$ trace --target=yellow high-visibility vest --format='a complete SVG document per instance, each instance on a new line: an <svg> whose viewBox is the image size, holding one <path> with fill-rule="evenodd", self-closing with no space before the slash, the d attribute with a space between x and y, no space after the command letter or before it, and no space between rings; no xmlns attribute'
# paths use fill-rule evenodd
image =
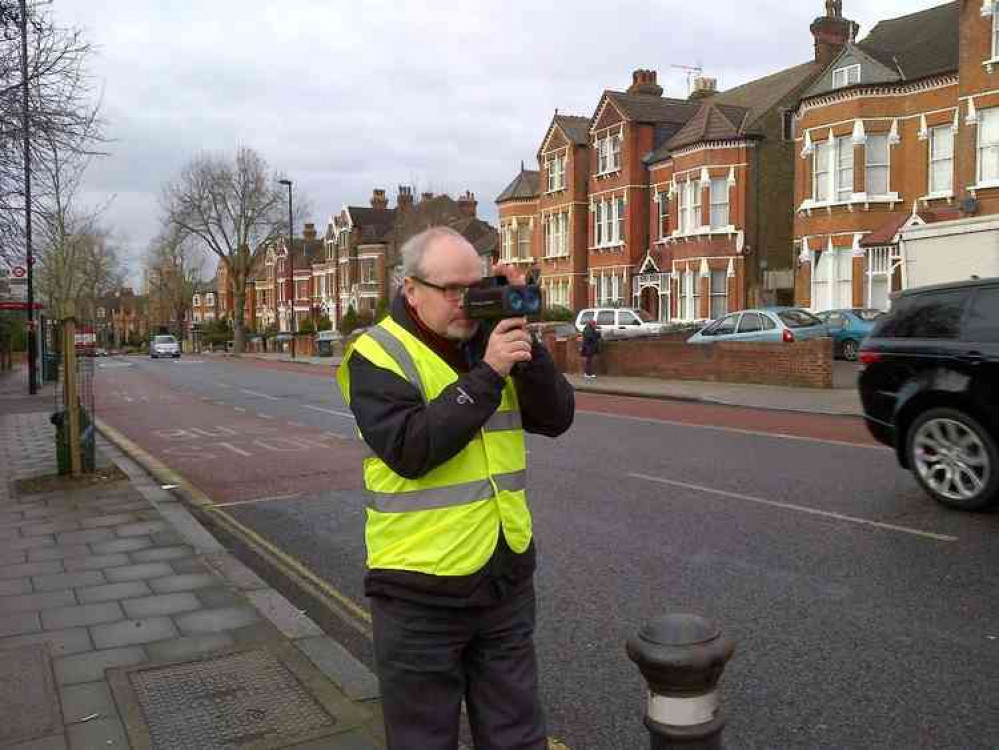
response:
<svg viewBox="0 0 999 750"><path fill-rule="evenodd" d="M366 528L367 564L369 568L406 570L441 576L459 576L474 573L487 563L496 548L501 527L508 545L516 554L526 551L532 538L532 521L526 497L526 452L519 405L513 381L507 377L499 407L474 438L456 455L418 479L402 478L375 454L364 459L363 474L368 499ZM356 351L376 366L392 372L415 386L428 403L459 378L455 370L429 347L388 317L356 340L346 351L336 376L344 399L350 404L349 359Z"/></svg>

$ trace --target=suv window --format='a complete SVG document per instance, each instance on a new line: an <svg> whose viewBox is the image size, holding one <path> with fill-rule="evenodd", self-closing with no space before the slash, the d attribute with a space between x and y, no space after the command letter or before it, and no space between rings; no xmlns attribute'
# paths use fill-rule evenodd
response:
<svg viewBox="0 0 999 750"><path fill-rule="evenodd" d="M630 311L619 311L618 315L619 317L619 325L632 325L634 326L641 325L641 321Z"/></svg>
<svg viewBox="0 0 999 750"><path fill-rule="evenodd" d="M815 316L803 310L792 309L790 310L781 310L777 312L778 317L787 327L792 329L801 328L822 324L821 320Z"/></svg>
<svg viewBox="0 0 999 750"><path fill-rule="evenodd" d="M895 301L891 313L876 324L871 337L883 338L958 339L962 314L970 294L963 289L905 296Z"/></svg>
<svg viewBox="0 0 999 750"><path fill-rule="evenodd" d="M176 343L176 339L170 335L160 335L155 337L154 343L159 344L169 344Z"/></svg>
<svg viewBox="0 0 999 750"><path fill-rule="evenodd" d="M980 288L974 298L965 323L963 339L968 341L981 342L999 342L999 286Z"/></svg>
<svg viewBox="0 0 999 750"><path fill-rule="evenodd" d="M614 319L615 316L614 311L600 311L597 315L597 324L603 326L613 326L615 322Z"/></svg>
<svg viewBox="0 0 999 750"><path fill-rule="evenodd" d="M588 310L581 313L579 319L579 324L584 325L590 321L594 316L594 311Z"/></svg>

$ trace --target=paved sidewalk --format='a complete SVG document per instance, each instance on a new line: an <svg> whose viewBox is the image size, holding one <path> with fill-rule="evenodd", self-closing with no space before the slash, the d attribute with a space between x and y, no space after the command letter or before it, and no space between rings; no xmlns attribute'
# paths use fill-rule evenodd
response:
<svg viewBox="0 0 999 750"><path fill-rule="evenodd" d="M372 750L383 746L377 684L373 675L282 596L234 558L173 497L114 447L100 442L100 451L125 472L129 478L69 488L52 484L31 495L17 489L17 480L55 474L54 438L49 419L52 401L43 397L34 413L9 414L0 401L0 717L0 746L6 750L90 750L107 747L166 750L260 747L306 750ZM9 376L1 376L0 395L11 389Z"/></svg>
<svg viewBox="0 0 999 750"><path fill-rule="evenodd" d="M819 389L697 381L681 381L652 378L601 376L594 379L585 379L580 375L568 374L567 378L576 391L603 394L671 400L690 401L769 410L791 411L840 416L863 416L862 405L856 387L839 387L832 389ZM247 354L246 357L270 361L293 362L304 365L339 366L340 357L300 357L293 359L284 354ZM843 373L848 379L852 375L844 369ZM849 367L850 363L835 363Z"/></svg>

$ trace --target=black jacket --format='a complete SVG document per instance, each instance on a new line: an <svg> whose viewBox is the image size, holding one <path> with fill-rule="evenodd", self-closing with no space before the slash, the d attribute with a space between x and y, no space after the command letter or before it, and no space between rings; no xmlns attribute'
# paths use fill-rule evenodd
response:
<svg viewBox="0 0 999 750"><path fill-rule="evenodd" d="M590 325L586 325L582 333L582 340L581 353L585 356L592 356L599 352L601 336L599 329L595 326Z"/></svg>
<svg viewBox="0 0 999 750"><path fill-rule="evenodd" d="M457 351L442 352L413 320L401 294L392 302L391 318L436 351L458 372L458 379L431 402L424 403L418 390L405 380L388 371L378 367L356 352L350 357L351 407L365 442L395 472L407 478L419 478L459 453L500 405L504 381L482 358L488 338L485 329ZM499 544L490 561L482 569L468 576L444 577L405 571L371 569L366 576L365 589L368 596L384 596L446 606L476 606L492 604L531 581L535 564L534 544L520 556L510 550L501 532ZM520 404L524 430L556 438L571 426L574 415L574 394L571 386L557 370L544 345L534 343L531 362L515 369L514 380Z"/></svg>

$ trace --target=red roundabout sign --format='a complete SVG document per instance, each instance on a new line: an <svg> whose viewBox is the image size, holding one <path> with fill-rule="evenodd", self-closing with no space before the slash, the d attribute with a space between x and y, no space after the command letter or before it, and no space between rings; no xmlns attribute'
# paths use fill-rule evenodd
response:
<svg viewBox="0 0 999 750"><path fill-rule="evenodd" d="M15 266L12 270L13 277L18 278L22 278L26 275L26 271L24 267L20 266Z"/></svg>

